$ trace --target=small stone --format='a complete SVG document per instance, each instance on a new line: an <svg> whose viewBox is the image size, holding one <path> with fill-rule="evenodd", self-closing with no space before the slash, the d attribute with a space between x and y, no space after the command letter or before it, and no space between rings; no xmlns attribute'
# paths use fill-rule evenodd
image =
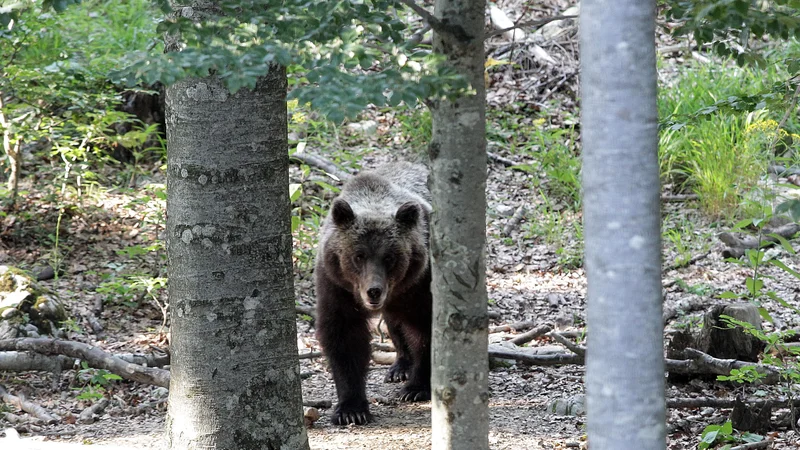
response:
<svg viewBox="0 0 800 450"><path fill-rule="evenodd" d="M547 300L551 307L559 307L563 300L563 297L559 294L553 293L551 293L547 295Z"/></svg>
<svg viewBox="0 0 800 450"><path fill-rule="evenodd" d="M495 211L496 211L498 215L508 217L513 216L515 210L514 207L508 205L500 204L495 207Z"/></svg>
<svg viewBox="0 0 800 450"><path fill-rule="evenodd" d="M0 318L4 319L8 319L13 317L17 315L18 314L18 310L14 307L10 307L5 309L0 314Z"/></svg>

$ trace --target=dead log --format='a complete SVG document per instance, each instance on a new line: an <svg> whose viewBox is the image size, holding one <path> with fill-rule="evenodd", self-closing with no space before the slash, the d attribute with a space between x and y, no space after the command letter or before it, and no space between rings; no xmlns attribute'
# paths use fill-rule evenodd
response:
<svg viewBox="0 0 800 450"><path fill-rule="evenodd" d="M680 299L669 304L665 304L662 317L663 323L665 323L675 318L682 313L684 314L705 309L709 307L713 302L713 300L700 297L687 297L689 298Z"/></svg>
<svg viewBox="0 0 800 450"><path fill-rule="evenodd" d="M49 355L62 355L80 359L86 362L90 367L107 370L129 380L164 387L169 387L170 374L167 370L136 365L125 361L96 347L81 343L56 339L37 338L14 339L0 340L0 351L29 351Z"/></svg>
<svg viewBox="0 0 800 450"><path fill-rule="evenodd" d="M489 151L487 151L487 157L489 161L498 163L506 167L510 167L518 165L518 163L510 159Z"/></svg>
<svg viewBox="0 0 800 450"><path fill-rule="evenodd" d="M56 423L60 421L60 417L52 414L42 407L31 402L22 399L9 393L4 386L0 385L0 397L5 403L15 407L47 423Z"/></svg>
<svg viewBox="0 0 800 450"><path fill-rule="evenodd" d="M310 359L317 358L322 356L324 355L320 352L315 352L311 351L313 352L301 353L298 355L298 359Z"/></svg>
<svg viewBox="0 0 800 450"><path fill-rule="evenodd" d="M353 175L339 168L332 162L323 157L303 152L296 152L290 155L290 159L297 160L306 165L320 169L340 181L346 181L352 178Z"/></svg>
<svg viewBox="0 0 800 450"><path fill-rule="evenodd" d="M740 432L745 431L759 434L763 434L771 429L771 419L773 403L768 400L759 405L753 405L746 403L741 399L737 398L730 415L730 419L733 427Z"/></svg>
<svg viewBox="0 0 800 450"><path fill-rule="evenodd" d="M714 357L718 358L754 362L758 361L758 356L764 348L765 344L757 338L747 333L739 327L732 328L720 317L724 315L729 316L737 320L749 323L759 330L761 329L761 317L756 306L749 303L737 303L725 305L715 305L704 315L704 324L697 337L695 348Z"/></svg>

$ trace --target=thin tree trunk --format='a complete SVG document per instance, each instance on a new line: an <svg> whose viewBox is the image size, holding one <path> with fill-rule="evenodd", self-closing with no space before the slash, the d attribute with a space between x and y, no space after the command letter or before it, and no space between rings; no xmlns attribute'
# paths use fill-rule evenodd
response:
<svg viewBox="0 0 800 450"><path fill-rule="evenodd" d="M449 63L468 78L476 92L452 102L436 101L432 108L433 133L429 151L432 166L431 185L434 211L431 222L432 291L434 300L432 350L432 445L433 449L488 449L488 362L487 353L488 331L484 249L485 241L485 193L487 165L485 131L485 102L483 37L485 1L436 0L434 13L439 19L446 18L449 26L462 29L463 33L434 33L434 50L447 56Z"/></svg>
<svg viewBox="0 0 800 450"><path fill-rule="evenodd" d="M182 80L167 89L168 185L167 219L172 363L167 431L171 449L309 449L304 426L296 338L288 186L286 75L283 68L276 68L258 82L254 90L242 89L233 96L215 77Z"/></svg>
<svg viewBox="0 0 800 450"><path fill-rule="evenodd" d="M583 173L586 267L588 282L588 324L589 328L586 386L589 440L592 450L629 449L665 449L664 371L660 255L659 167L657 157L657 133L655 35L655 1L621 0L617 1L585 0L581 5L581 66Z"/></svg>

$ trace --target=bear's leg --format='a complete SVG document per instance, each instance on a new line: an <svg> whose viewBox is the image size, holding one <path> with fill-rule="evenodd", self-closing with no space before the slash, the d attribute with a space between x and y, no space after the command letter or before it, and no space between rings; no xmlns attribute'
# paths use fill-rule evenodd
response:
<svg viewBox="0 0 800 450"><path fill-rule="evenodd" d="M336 386L338 402L331 419L333 424L340 425L356 424L362 425L372 421L366 394L366 378L370 357L370 343L371 337L368 327L367 316L361 311L354 308L351 294L341 289L327 289L318 287L318 318L317 323L318 337L328 361ZM342 291L335 293L330 291Z"/></svg>
<svg viewBox="0 0 800 450"><path fill-rule="evenodd" d="M405 326L404 329L407 343L410 351L412 362L411 372L408 380L399 393L400 400L412 402L427 401L431 398L430 386L431 368L431 342L430 327L425 328L425 324L417 324L421 327L415 327Z"/></svg>
<svg viewBox="0 0 800 450"><path fill-rule="evenodd" d="M400 323L397 319L384 315L384 320L386 323L388 330L396 351L396 361L390 367L384 379L385 382L396 382L407 381L410 377L412 365L412 361L408 346Z"/></svg>

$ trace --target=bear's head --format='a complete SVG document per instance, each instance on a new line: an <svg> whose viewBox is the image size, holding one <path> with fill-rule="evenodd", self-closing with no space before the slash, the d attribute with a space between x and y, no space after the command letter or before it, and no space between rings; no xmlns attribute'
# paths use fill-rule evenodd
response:
<svg viewBox="0 0 800 450"><path fill-rule="evenodd" d="M403 292L416 283L428 268L428 222L427 213L417 202L402 203L393 216L365 213L357 215L346 200L337 197L332 207L331 218L334 229L327 242L325 252L325 265L334 282L348 289L368 310L379 311L395 296Z"/></svg>

